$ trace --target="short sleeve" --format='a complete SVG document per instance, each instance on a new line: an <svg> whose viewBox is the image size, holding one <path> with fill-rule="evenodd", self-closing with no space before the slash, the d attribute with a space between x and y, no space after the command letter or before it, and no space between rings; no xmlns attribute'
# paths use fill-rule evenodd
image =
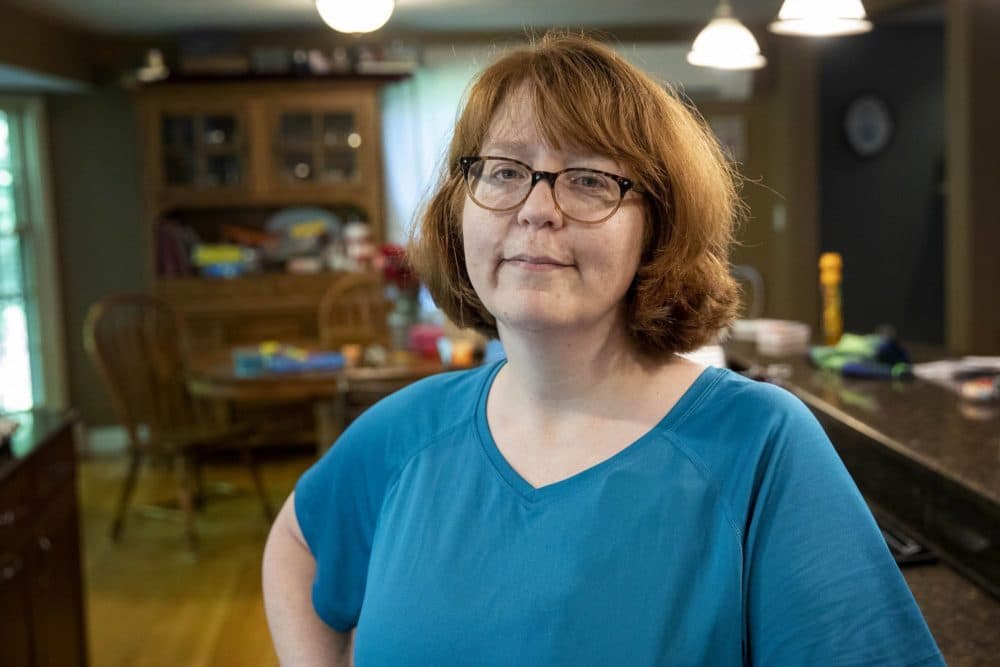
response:
<svg viewBox="0 0 1000 667"><path fill-rule="evenodd" d="M347 631L356 625L365 591L367 570L375 527L390 472L387 468L379 430L371 427L371 420L360 419L352 424L329 451L300 478L295 488L295 511L300 527L317 565L311 598L316 612L328 625L339 631Z"/></svg>
<svg viewBox="0 0 1000 667"><path fill-rule="evenodd" d="M933 638L865 502L820 425L804 405L789 395L783 407L788 412L774 432L761 460L745 543L744 570L746 589L748 648L752 665L904 666L944 664Z"/></svg>

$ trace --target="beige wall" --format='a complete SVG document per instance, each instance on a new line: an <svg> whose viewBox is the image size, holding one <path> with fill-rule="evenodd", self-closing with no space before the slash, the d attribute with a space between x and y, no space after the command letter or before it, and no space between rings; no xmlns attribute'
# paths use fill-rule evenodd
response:
<svg viewBox="0 0 1000 667"><path fill-rule="evenodd" d="M748 136L747 158L741 170L745 179L743 193L751 215L738 234L740 244L733 253L733 263L751 265L762 273L766 294L765 316L800 320L816 326L819 320L818 303L818 129L816 58L813 44L807 40L789 40L766 35L761 46L769 60L767 68L758 72L753 99L741 104L700 103L699 107L707 117L715 113L737 113L745 119Z"/></svg>
<svg viewBox="0 0 1000 667"><path fill-rule="evenodd" d="M91 81L93 74L92 49L96 39L86 32L4 3L0 10L0 63L59 77L81 81Z"/></svg>
<svg viewBox="0 0 1000 667"><path fill-rule="evenodd" d="M1000 298L996 295L1000 282L1000 204L997 199L997 188L1000 182L1000 89L997 85L1000 67L1000 4L993 0L950 0L947 35L946 106L948 184L946 282L947 339L949 346L959 351L1000 354Z"/></svg>
<svg viewBox="0 0 1000 667"><path fill-rule="evenodd" d="M152 283L148 265L149 229L142 216L137 130L134 104L131 95L113 89L97 89L87 94L52 96L48 100L55 209L59 230L66 352L71 405L80 410L85 421L92 424L116 422L104 389L82 346L82 325L87 310L92 303L110 293L145 289Z"/></svg>

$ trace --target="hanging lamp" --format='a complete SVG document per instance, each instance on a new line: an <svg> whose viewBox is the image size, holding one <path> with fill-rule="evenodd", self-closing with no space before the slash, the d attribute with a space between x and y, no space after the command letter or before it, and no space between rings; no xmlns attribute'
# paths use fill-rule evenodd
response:
<svg viewBox="0 0 1000 667"><path fill-rule="evenodd" d="M316 9L325 23L335 30L346 33L366 33L374 31L380 28L388 21L394 10L395 0L316 0Z"/></svg>
<svg viewBox="0 0 1000 667"><path fill-rule="evenodd" d="M864 33L872 30L872 24L868 19L861 0L784 0L777 19L767 27L773 33L819 37L839 36Z"/></svg>
<svg viewBox="0 0 1000 667"><path fill-rule="evenodd" d="M721 0L711 21L697 36L687 56L687 61L693 65L728 70L743 70L758 69L766 65L766 59L761 53L758 43L750 31L738 20L733 17L731 7L728 0Z"/></svg>

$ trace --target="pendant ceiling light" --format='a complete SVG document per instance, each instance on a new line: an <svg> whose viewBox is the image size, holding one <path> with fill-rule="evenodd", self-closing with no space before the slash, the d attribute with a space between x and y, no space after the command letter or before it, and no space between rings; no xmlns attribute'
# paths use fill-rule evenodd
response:
<svg viewBox="0 0 1000 667"><path fill-rule="evenodd" d="M769 30L776 33L822 37L858 34L870 31L873 25L868 19L861 0L784 0L777 20L769 24Z"/></svg>
<svg viewBox="0 0 1000 667"><path fill-rule="evenodd" d="M749 30L739 21L733 17L730 5L727 0L722 0L719 5L712 20L697 36L687 57L689 63L699 66L730 70L741 70L758 69L766 65L766 58L762 56L757 41Z"/></svg>
<svg viewBox="0 0 1000 667"><path fill-rule="evenodd" d="M322 19L333 29L345 33L367 33L379 29L388 21L394 10L394 0L316 0L316 7Z"/></svg>

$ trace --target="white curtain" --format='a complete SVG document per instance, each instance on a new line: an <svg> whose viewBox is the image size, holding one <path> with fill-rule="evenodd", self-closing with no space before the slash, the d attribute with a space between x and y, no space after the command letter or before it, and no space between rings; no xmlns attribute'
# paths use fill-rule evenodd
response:
<svg viewBox="0 0 1000 667"><path fill-rule="evenodd" d="M383 88L381 101L382 117L384 179L386 191L386 232L388 242L404 243L414 221L439 178L462 99L474 75L495 56L498 48L489 45L460 46L429 46L422 51L421 64L412 77Z"/></svg>

